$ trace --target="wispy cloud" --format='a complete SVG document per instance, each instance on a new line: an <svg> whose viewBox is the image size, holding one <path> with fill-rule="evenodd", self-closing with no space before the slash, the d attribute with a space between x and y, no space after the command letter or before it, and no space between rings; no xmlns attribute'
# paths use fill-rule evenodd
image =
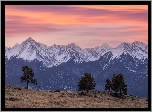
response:
<svg viewBox="0 0 152 112"><path fill-rule="evenodd" d="M5 33L7 40L11 39L15 39L20 41L24 40L30 36L36 40L48 45L59 44L68 44L73 42L78 44L81 48L89 47L93 47L102 45L102 43L110 43L112 47L120 44L120 41L132 42L133 40L140 40L147 44L148 36L148 7L145 5L138 5L134 6L126 5L110 5L112 6L104 5L48 5L7 5L5 15L6 16L5 25ZM12 46L16 43L10 41L6 41L6 46ZM113 44L112 41L116 41ZM86 44L91 43L93 44Z"/></svg>

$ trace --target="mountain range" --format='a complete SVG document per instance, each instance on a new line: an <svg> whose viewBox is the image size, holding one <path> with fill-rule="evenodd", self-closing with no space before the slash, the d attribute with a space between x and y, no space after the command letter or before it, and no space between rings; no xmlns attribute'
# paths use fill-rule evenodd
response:
<svg viewBox="0 0 152 112"><path fill-rule="evenodd" d="M36 77L41 88L42 89L50 89L57 90L55 89L64 90L68 90L77 91L79 79L84 75L84 73L88 72L92 74L96 82L96 89L100 90L104 90L105 81L108 77L111 81L113 74L117 74L122 73L124 77L128 89L128 93L131 94L143 97L148 97L148 45L140 41L136 41L132 43L128 43L124 42L114 48L110 46L105 43L100 46L93 48L87 48L83 49L74 43L66 45L56 45L48 46L44 44L37 42L30 37L24 41L20 44L15 44L12 48L8 47L5 47L5 83L15 85L20 85L24 86L26 84L20 83L19 79L23 74L22 70L22 66L26 65L33 69ZM31 85L32 88L37 88L35 87Z"/></svg>

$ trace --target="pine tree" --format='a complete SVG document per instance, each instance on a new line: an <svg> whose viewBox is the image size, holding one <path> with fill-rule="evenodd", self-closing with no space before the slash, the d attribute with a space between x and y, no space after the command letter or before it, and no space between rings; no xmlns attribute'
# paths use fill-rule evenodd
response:
<svg viewBox="0 0 152 112"><path fill-rule="evenodd" d="M88 94L88 90L96 89L95 88L95 86L96 84L93 77L92 77L90 73L85 73L84 76L85 77L83 77L79 80L78 91L82 91L83 90L87 92Z"/></svg>
<svg viewBox="0 0 152 112"><path fill-rule="evenodd" d="M127 86L124 81L123 75L121 73L118 75L113 75L112 82L112 88L110 88L116 92L116 93L119 92L121 93L119 93L121 97L122 92L124 94L127 94Z"/></svg>
<svg viewBox="0 0 152 112"><path fill-rule="evenodd" d="M117 95L119 91L120 98L122 94L122 93L126 95L127 93L127 86L124 81L123 75L120 73L119 75L116 75L114 74L111 82L109 79L106 80L107 84L105 86L105 90L109 89L108 90L110 91L110 89L113 90Z"/></svg>
<svg viewBox="0 0 152 112"><path fill-rule="evenodd" d="M34 77L34 73L32 69L33 68L28 68L28 66L24 66L23 65L22 70L24 73L22 77L20 79L21 84L22 82L26 82L27 83L26 87L28 90L28 84L31 83L37 85L37 80L32 77Z"/></svg>
<svg viewBox="0 0 152 112"><path fill-rule="evenodd" d="M108 78L106 81L107 84L105 86L105 90L109 90L110 91L111 86L111 82Z"/></svg>

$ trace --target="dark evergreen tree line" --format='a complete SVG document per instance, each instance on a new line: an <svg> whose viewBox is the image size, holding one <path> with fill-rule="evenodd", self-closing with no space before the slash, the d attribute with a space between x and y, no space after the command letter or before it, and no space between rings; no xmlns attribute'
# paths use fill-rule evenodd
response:
<svg viewBox="0 0 152 112"><path fill-rule="evenodd" d="M124 81L123 75L120 73L119 75L116 75L114 74L111 82L108 78L106 81L105 90L114 91L117 96L118 92L119 92L120 97L122 94L126 95L127 93L127 86ZM88 90L92 90L96 88L95 87L96 84L93 77L90 73L85 73L83 77L79 80L78 89L78 91L86 91L88 94Z"/></svg>
<svg viewBox="0 0 152 112"><path fill-rule="evenodd" d="M122 94L125 94L126 96L127 92L127 86L124 81L123 75L120 73L121 74L117 75L114 74L112 79L111 82L108 78L106 81L105 90L114 91L117 95L119 91L119 93L120 97ZM88 93L89 90L94 90L96 85L95 81L93 77L90 73L85 73L83 77L79 80L78 89L78 91L84 91ZM20 79L22 83L23 82L26 82L26 87L28 90L28 84L31 83L37 85L37 80L32 77L34 77L34 73L31 67L30 69L28 66L23 66L22 69L23 73L24 71L23 77L22 75Z"/></svg>

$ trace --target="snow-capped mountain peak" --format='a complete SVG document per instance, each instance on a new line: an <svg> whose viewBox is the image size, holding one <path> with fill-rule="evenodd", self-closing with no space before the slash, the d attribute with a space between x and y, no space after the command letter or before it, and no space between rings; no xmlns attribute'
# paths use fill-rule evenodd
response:
<svg viewBox="0 0 152 112"><path fill-rule="evenodd" d="M148 47L146 46L149 46L144 43L139 41L136 41L132 43L132 46L136 47L134 46L139 47L142 49L147 51L148 53Z"/></svg>
<svg viewBox="0 0 152 112"><path fill-rule="evenodd" d="M30 37L29 38L22 42L22 44L33 44L37 43L35 40Z"/></svg>
<svg viewBox="0 0 152 112"><path fill-rule="evenodd" d="M102 47L107 47L112 48L112 47L105 43L104 44L103 42Z"/></svg>
<svg viewBox="0 0 152 112"><path fill-rule="evenodd" d="M12 48L14 49L15 48L19 46L19 44L17 42Z"/></svg>
<svg viewBox="0 0 152 112"><path fill-rule="evenodd" d="M26 41L34 41L30 36Z"/></svg>
<svg viewBox="0 0 152 112"><path fill-rule="evenodd" d="M74 43L69 44L66 46L71 47L73 48L74 47L80 47Z"/></svg>
<svg viewBox="0 0 152 112"><path fill-rule="evenodd" d="M74 43L70 43L72 44L67 44L73 46L78 46Z"/></svg>
<svg viewBox="0 0 152 112"><path fill-rule="evenodd" d="M64 46L62 45L56 45L48 46L44 44L40 43L38 43L30 37L24 41L20 44L18 44L14 45L11 49L7 49L9 48L5 47L5 54L6 58L10 59L10 57L15 56L16 56L25 60L29 60L30 61L36 59L40 61L42 61L45 66L50 67L58 65L64 62L66 62L70 59L74 58L73 62L74 61L77 62L84 62L93 61L97 60L106 53L109 52L111 52L113 56L109 59L112 60L115 58L119 58L124 52L124 54L128 54L134 58L141 59L149 58L148 57L148 45L138 41L133 42L132 44L124 42L125 43L122 43L115 48L113 48L107 44L106 43L102 44L103 45L99 47L82 49L77 45L74 43L69 44Z"/></svg>

